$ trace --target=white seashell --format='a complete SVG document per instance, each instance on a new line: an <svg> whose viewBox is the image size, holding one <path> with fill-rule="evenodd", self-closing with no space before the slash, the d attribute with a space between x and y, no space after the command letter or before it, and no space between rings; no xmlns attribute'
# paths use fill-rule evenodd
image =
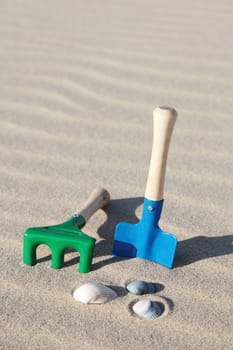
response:
<svg viewBox="0 0 233 350"><path fill-rule="evenodd" d="M126 287L129 292L136 295L150 294L156 292L156 290L155 286L151 283L145 281L137 280L139 281L134 281L128 284Z"/></svg>
<svg viewBox="0 0 233 350"><path fill-rule="evenodd" d="M133 309L134 313L141 317L145 318L152 319L156 318L160 316L162 312L160 307L156 302L146 299L144 300L138 301L138 302L134 304Z"/></svg>
<svg viewBox="0 0 233 350"><path fill-rule="evenodd" d="M74 290L73 295L74 299L83 303L88 304L102 304L110 301L118 297L117 293L115 291L108 287L102 284L98 283L88 283L79 287Z"/></svg>

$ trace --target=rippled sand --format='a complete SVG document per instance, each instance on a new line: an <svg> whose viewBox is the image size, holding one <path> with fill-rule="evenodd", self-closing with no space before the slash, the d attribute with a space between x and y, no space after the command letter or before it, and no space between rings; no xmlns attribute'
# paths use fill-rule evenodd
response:
<svg viewBox="0 0 233 350"><path fill-rule="evenodd" d="M0 349L82 349L86 350L143 349L212 349L232 350L233 298L232 273L233 243L232 202L233 196L233 119L232 115L233 93L233 51L232 47L233 7L230 1L133 1L92 1L56 0L22 2L15 0L0 4L0 103L1 208L0 261L1 266L0 287ZM152 144L152 115L154 107L165 104L176 108L178 116L169 152L161 227L177 236L179 241L174 267L170 270L146 260L113 258L111 254L115 227L119 221L135 222L140 219ZM80 274L77 270L79 259L77 253L67 252L65 268L56 270L50 268L50 250L41 245L36 252L40 263L32 267L22 264L22 238L25 227L47 225L62 222L78 209L97 183L104 185L111 194L112 201L106 209L98 211L89 221L83 231L97 238L92 273ZM124 291L125 282L134 279L142 279L159 284L158 292L150 297L164 304L164 314L155 321L142 320L131 315L131 306L136 298ZM71 297L72 288L90 281L100 282L115 287L121 297L105 305L81 305Z"/></svg>

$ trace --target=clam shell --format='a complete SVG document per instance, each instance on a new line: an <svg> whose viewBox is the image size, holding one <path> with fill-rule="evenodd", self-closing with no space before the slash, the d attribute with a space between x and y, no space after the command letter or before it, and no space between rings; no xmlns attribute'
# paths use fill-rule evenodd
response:
<svg viewBox="0 0 233 350"><path fill-rule="evenodd" d="M132 308L135 314L141 317L149 319L154 319L160 316L162 312L160 307L156 302L146 299L145 300L141 300L134 304Z"/></svg>
<svg viewBox="0 0 233 350"><path fill-rule="evenodd" d="M155 292L156 290L155 286L151 283L145 281L139 280L138 281L134 281L128 284L126 287L129 292L136 295L150 294Z"/></svg>
<svg viewBox="0 0 233 350"><path fill-rule="evenodd" d="M115 291L108 287L100 283L87 283L75 289L73 293L73 298L78 301L87 304L102 304L110 301L118 297L117 293Z"/></svg>

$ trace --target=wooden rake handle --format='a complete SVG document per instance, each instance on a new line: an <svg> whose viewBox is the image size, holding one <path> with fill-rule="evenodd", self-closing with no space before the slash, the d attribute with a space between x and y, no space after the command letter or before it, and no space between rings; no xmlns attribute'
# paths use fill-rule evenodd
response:
<svg viewBox="0 0 233 350"><path fill-rule="evenodd" d="M82 206L74 215L79 215L83 216L86 222L87 222L90 217L99 209L102 208L108 204L110 200L110 195L108 191L105 188L98 186L93 191L90 195L87 200Z"/></svg>
<svg viewBox="0 0 233 350"><path fill-rule="evenodd" d="M153 142L151 158L146 188L145 195L146 198L153 201L158 201L163 199L164 185L166 166L168 151L171 137L174 126L177 117L177 113L174 108L168 107L162 107L164 106L155 108L153 115Z"/></svg>

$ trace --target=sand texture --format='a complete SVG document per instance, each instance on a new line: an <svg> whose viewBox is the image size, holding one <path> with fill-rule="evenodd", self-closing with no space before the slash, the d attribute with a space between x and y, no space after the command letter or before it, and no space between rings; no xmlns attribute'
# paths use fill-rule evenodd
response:
<svg viewBox="0 0 233 350"><path fill-rule="evenodd" d="M0 149L1 165L0 174L1 198L0 267L0 349L99 350L181 350L233 350L233 111L233 2L229 0L123 0L84 0L8 1L0 0ZM161 226L165 231L174 233L179 241L173 270L147 260L111 257L116 223L123 221L134 223L140 219L151 153L153 109L159 105L170 105L177 110L178 116L171 142L168 159ZM23 234L26 227L48 225L62 222L77 210L97 184L104 185L111 193L111 202L105 210L99 210L82 230L97 239L91 272L83 275L77 271L79 260L78 253L67 251L64 269L51 269L50 249L42 244L37 251L39 263L32 267L22 263ZM150 298L163 304L163 314L155 320L143 320L132 315L131 308L136 299L144 299L127 293L124 287L127 281L142 279L157 284L158 290ZM119 298L103 305L85 305L72 299L71 291L77 286L94 281L111 286L119 293Z"/></svg>

